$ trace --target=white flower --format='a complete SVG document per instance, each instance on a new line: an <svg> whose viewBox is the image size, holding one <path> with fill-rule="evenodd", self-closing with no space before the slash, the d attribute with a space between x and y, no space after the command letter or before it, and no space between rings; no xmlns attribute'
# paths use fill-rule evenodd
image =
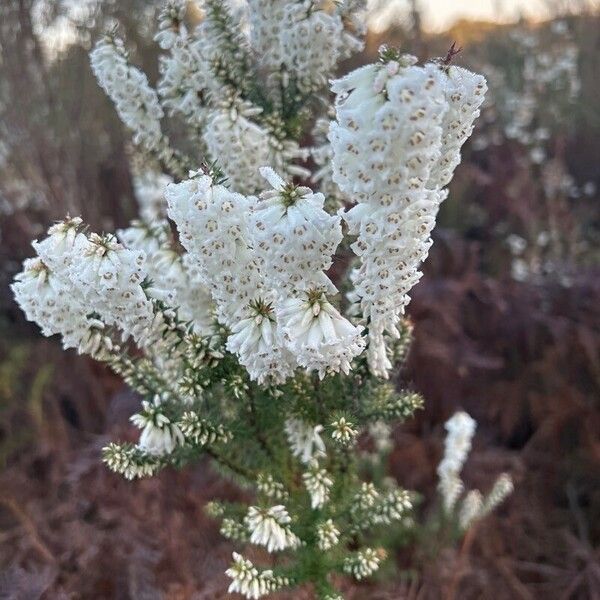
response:
<svg viewBox="0 0 600 600"><path fill-rule="evenodd" d="M270 285L277 288L282 296L291 289L306 290L315 287L324 289L331 294L338 291L323 272L331 267L333 255L342 239L341 220L340 216L331 216L324 209L325 196L320 193L313 193L309 188L288 184L270 168L260 168L261 175L271 184L273 189L262 193L258 202L254 205L250 220L250 227L255 251Z"/></svg>
<svg viewBox="0 0 600 600"><path fill-rule="evenodd" d="M57 223L49 228L47 233L47 237L41 241L34 241L32 244L37 253L49 268L64 279L66 270L70 265L74 257L79 255L82 249L87 244L86 236L81 232L83 224L82 219L78 217L74 218L67 217L66 219Z"/></svg>
<svg viewBox="0 0 600 600"><path fill-rule="evenodd" d="M270 303L259 299L248 304L248 316L231 327L231 334L227 341L227 349L238 355L240 363L246 367L251 378L263 384L267 379L276 382L282 382L292 374L294 361L292 356L283 348L275 322L275 317Z"/></svg>
<svg viewBox="0 0 600 600"><path fill-rule="evenodd" d="M315 459L310 465L308 470L302 476L304 484L311 497L311 509L319 509L323 507L328 500L330 489L333 485L333 481L328 473L325 469L319 467L318 463Z"/></svg>
<svg viewBox="0 0 600 600"><path fill-rule="evenodd" d="M317 370L321 379L329 372L340 372L349 373L352 359L361 353L365 345L365 341L361 334L362 327L354 326L335 309L321 292L312 290L298 298L290 298L283 302L278 310L277 317L281 324L284 342L299 364L309 370Z"/></svg>
<svg viewBox="0 0 600 600"><path fill-rule="evenodd" d="M329 519L317 525L317 545L320 550L327 551L337 545L339 541L340 532L335 525L332 519Z"/></svg>
<svg viewBox="0 0 600 600"><path fill-rule="evenodd" d="M138 445L141 449L149 454L159 456L171 454L177 446L184 444L184 437L181 431L177 425L171 422L169 418L161 411L161 403L159 398L155 398L153 402L143 401L142 403L143 409L141 413L134 414L130 419L138 428L142 429Z"/></svg>
<svg viewBox="0 0 600 600"><path fill-rule="evenodd" d="M313 426L297 418L286 419L285 430L293 455L299 458L305 464L309 464L313 459L324 458L326 455L326 448L320 434L323 430L323 426L319 425Z"/></svg>
<svg viewBox="0 0 600 600"><path fill-rule="evenodd" d="M291 519L287 511L283 505L277 505L267 509L251 506L248 511L245 520L246 525L251 535L249 540L254 544L265 546L270 553L296 547L299 545L300 541L296 535L290 530L289 525Z"/></svg>

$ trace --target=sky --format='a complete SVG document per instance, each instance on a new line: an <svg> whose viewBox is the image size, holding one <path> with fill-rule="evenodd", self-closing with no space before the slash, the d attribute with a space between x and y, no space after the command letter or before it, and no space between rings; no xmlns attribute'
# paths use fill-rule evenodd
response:
<svg viewBox="0 0 600 600"><path fill-rule="evenodd" d="M583 4L599 6L600 0L416 0L422 12L424 29L431 31L442 31L453 25L456 21L462 18L479 19L507 22L517 20L521 14L532 19L538 19L549 15L549 10L552 6L558 9L570 9L576 12ZM382 16L375 20L373 24L378 28L389 20L395 13L401 16L405 14L410 4L408 0L370 0L371 5L379 4Z"/></svg>

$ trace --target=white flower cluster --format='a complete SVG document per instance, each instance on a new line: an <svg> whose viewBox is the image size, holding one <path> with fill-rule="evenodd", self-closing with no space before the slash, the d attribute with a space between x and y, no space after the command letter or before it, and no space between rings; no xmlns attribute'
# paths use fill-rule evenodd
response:
<svg viewBox="0 0 600 600"><path fill-rule="evenodd" d="M214 185L210 177L201 176L167 187L166 196L169 216L177 225L181 241L198 270L199 277L211 294L216 306L217 316L220 322L230 328L232 333L228 341L228 349L238 354L240 361L247 369L253 379L264 381L268 378L280 382L292 373L291 359L282 345L276 326L273 305L273 292L265 288L264 281L249 241L249 235L246 217L254 200L232 192L222 185Z"/></svg>
<svg viewBox="0 0 600 600"><path fill-rule="evenodd" d="M284 60L284 53L280 38L282 32L285 25L285 14L286 6L290 4L289 0L248 0L248 12L250 20L250 39L253 49L260 58L261 63L267 67L278 68Z"/></svg>
<svg viewBox="0 0 600 600"><path fill-rule="evenodd" d="M212 294L219 320L232 331L227 344L229 351L236 353L253 378L261 382L268 380L281 382L290 375L296 366L318 371L322 378L327 372L349 371L351 360L365 348L361 330L342 316L325 297L323 290L338 291L322 272L331 265L332 256L341 238L339 218L329 216L323 209L324 196L286 184L270 168L263 171L275 189L262 195L260 200L232 192L222 185L214 185L210 177L202 176L168 186L166 192L170 216L177 225L182 243L197 266L200 278ZM245 218L252 211L251 219Z"/></svg>
<svg viewBox="0 0 600 600"><path fill-rule="evenodd" d="M248 511L245 520L246 525L250 533L250 539L251 543L263 546L271 553L297 547L300 542L299 538L292 532L289 526L291 519L286 509L283 505L277 505L267 509L251 506Z"/></svg>
<svg viewBox="0 0 600 600"><path fill-rule="evenodd" d="M124 340L131 336L141 345L147 342L155 327L153 305L141 285L147 275L144 253L126 249L111 235L102 236L92 233L88 235L81 231L81 218L67 219L51 227L45 240L32 242L39 258L27 260L12 286L17 301L29 319L37 322L45 335L61 334L65 348L73 347L96 356L103 350L110 349L111 343L103 332L108 325L119 329Z"/></svg>
<svg viewBox="0 0 600 600"><path fill-rule="evenodd" d="M322 289L330 294L338 291L323 272L331 267L333 255L342 239L341 220L339 216L331 216L324 209L325 196L320 193L313 193L311 189L288 184L270 168L262 168L261 173L273 188L262 193L250 217L250 222L255 250L270 285L284 291L286 295L313 289Z"/></svg>
<svg viewBox="0 0 600 600"><path fill-rule="evenodd" d="M323 0L304 0L297 2L286 0L248 0L248 10L251 28L251 43L266 68L277 69L284 64L289 73L296 77L299 88L304 92L311 91L326 84L328 77L333 71L338 61L362 49L365 30L364 22L357 17L366 4L361 0L352 0L337 4Z"/></svg>
<svg viewBox="0 0 600 600"><path fill-rule="evenodd" d="M203 45L200 39L188 32L184 22L185 16L185 6L183 2L176 1L169 4L162 10L158 33L154 38L163 49L169 52L160 57L160 79L158 85L158 91L164 107L171 114L180 114L192 127L200 127L205 123L207 110L206 103L208 90L217 86L210 70L210 64L202 51Z"/></svg>
<svg viewBox="0 0 600 600"><path fill-rule="evenodd" d="M133 174L133 185L135 197L139 208L140 219L147 224L151 224L157 221L162 221L166 216L166 206L164 200L164 188L173 181L170 176L155 172L149 169L145 169Z"/></svg>
<svg viewBox="0 0 600 600"><path fill-rule="evenodd" d="M472 441L477 423L465 412L457 412L446 422L445 427L447 434L444 444L444 456L437 469L439 480L439 490L442 496L445 510L451 512L465 486L460 477L460 473L471 449Z"/></svg>
<svg viewBox="0 0 600 600"><path fill-rule="evenodd" d="M213 329L214 309L209 291L204 285L194 262L188 254L181 255L177 252L168 222L164 219L153 220L154 225L150 226L140 221L133 221L129 227L116 233L126 248L144 252L147 275L156 289L169 290L171 306L177 307L180 318L191 323L193 331L200 335L210 335Z"/></svg>
<svg viewBox="0 0 600 600"><path fill-rule="evenodd" d="M246 598L255 600L260 598L289 585L290 581L286 577L275 576L271 570L267 570L259 571L251 562L239 554L234 552L233 557L234 562L226 572L227 576L233 580L227 592L241 594Z"/></svg>
<svg viewBox="0 0 600 600"><path fill-rule="evenodd" d="M438 467L439 489L446 513L453 511L464 489L464 485L460 475L463 466L469 454L476 426L476 422L465 412L458 412L446 422L445 427L448 432L445 441L445 449L443 458ZM461 529L466 530L476 521L488 515L512 493L514 485L510 476L505 473L498 477L491 491L485 498L479 490L470 490L465 496L458 511L458 521Z"/></svg>
<svg viewBox="0 0 600 600"><path fill-rule="evenodd" d="M341 16L338 12L329 13L324 10L323 1L306 0L298 3L289 3L285 9L284 19L285 25L281 30L282 59L289 72L296 78L299 89L303 92L307 92L324 87L338 62L343 50L344 39L342 35L344 28Z"/></svg>
<svg viewBox="0 0 600 600"><path fill-rule="evenodd" d="M113 37L107 37L98 43L90 55L92 69L100 85L114 103L120 118L133 131L135 143L143 146L150 150L157 149L162 140L160 121L164 115L157 94L149 85L146 75L138 69L130 65L127 60L127 53L121 40Z"/></svg>
<svg viewBox="0 0 600 600"><path fill-rule="evenodd" d="M384 333L398 337L397 325L409 300L408 293L421 277L418 267L427 255L438 208L446 193L441 189L448 181L454 168L460 160L460 148L470 134L486 89L484 78L463 69L432 64L416 66L413 57L402 56L358 69L332 85L337 95L336 104L337 121L331 124L329 136L332 145L334 180L344 192L359 204L344 214L351 232L359 236L352 249L361 257L361 266L352 276L361 310L369 329L368 357L371 370L375 375L387 377L391 366L386 350Z"/></svg>
<svg viewBox="0 0 600 600"><path fill-rule="evenodd" d="M204 134L204 138L210 156L218 157L220 165L232 188L242 193L253 193L260 187L261 181L257 166L271 164L271 142L269 132L262 126L253 121L251 117L255 117L263 111L247 102L238 102L231 105L217 108L211 111Z"/></svg>

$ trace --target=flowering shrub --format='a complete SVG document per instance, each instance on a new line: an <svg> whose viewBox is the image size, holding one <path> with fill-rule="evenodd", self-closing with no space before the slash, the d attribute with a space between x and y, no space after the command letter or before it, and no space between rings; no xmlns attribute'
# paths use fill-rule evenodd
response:
<svg viewBox="0 0 600 600"><path fill-rule="evenodd" d="M489 48L484 43L480 49L484 56L477 63L489 82L490 92L482 109L481 125L473 141L473 148L486 152L480 155L493 164L495 153L510 147L511 159L509 165L491 172L494 180L489 186L505 195L500 205L510 221L496 223L497 231L505 233L505 242L511 255L511 275L516 280L538 284L555 281L566 287L573 285L579 263L587 262L593 253L587 222L594 220L587 213L596 193L596 183L576 175L576 161L570 155L569 138L580 116L584 80L583 53L577 43L577 36L567 19L558 19L544 26L533 26L522 23L495 37ZM522 197L528 197L527 210L523 210ZM508 175L500 173L503 168Z"/></svg>
<svg viewBox="0 0 600 600"><path fill-rule="evenodd" d="M91 53L92 68L132 135L144 165L135 188L141 202L141 219L115 235L90 233L79 218L67 218L49 229L47 238L33 243L37 256L27 260L11 288L28 319L38 322L44 335L60 334L64 345L108 364L142 397L141 410L130 419L141 431L138 443L111 443L103 452L107 466L129 479L152 476L168 465L183 466L204 454L256 494L250 505L215 501L206 510L221 521L221 534L241 544L252 544L289 557L273 568L261 569L237 552L228 571L232 590L254 599L284 587L311 582L319 598L340 598L329 577L336 572L362 579L375 573L386 556L378 535L393 522L405 530L413 527L414 494L397 486L373 468L389 450L390 423L410 417L424 402L416 392L398 390L387 381L406 355L412 330L403 314L429 249L436 215L486 93L486 79L441 59L419 66L415 58L383 47L378 62L353 71L330 85L336 99L331 107L327 83L338 61L361 47L360 2L332 3L248 0L238 12L222 1L204 0L202 20L191 28L185 3L171 2L162 10L157 41L165 51L156 91L141 71L129 63L124 43L111 33ZM439 473L445 508L451 512L463 488L459 476L475 425L465 416L447 425L452 437ZM510 491L508 483L485 501L469 492L459 513L462 529L494 507ZM166 115L184 121L196 147L211 160L173 148L163 128ZM341 275L333 267L337 251L347 243L357 258L344 285L348 302L339 293ZM364 452L357 442L362 432L373 437L375 453Z"/></svg>

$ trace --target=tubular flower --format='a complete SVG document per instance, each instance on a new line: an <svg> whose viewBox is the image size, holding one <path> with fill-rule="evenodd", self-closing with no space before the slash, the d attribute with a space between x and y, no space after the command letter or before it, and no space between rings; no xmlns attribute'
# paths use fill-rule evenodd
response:
<svg viewBox="0 0 600 600"><path fill-rule="evenodd" d="M254 205L250 223L255 251L270 285L280 290L280 294L284 295L292 290L305 290L319 286L332 294L338 291L323 272L331 267L333 255L342 238L341 217L329 215L324 209L325 197L320 193L314 193L308 188L288 184L270 168L261 168L260 173L271 185L273 189L262 193L258 202Z"/></svg>
<svg viewBox="0 0 600 600"><path fill-rule="evenodd" d="M291 519L287 511L283 505L277 505L267 509L251 506L245 519L246 525L250 533L250 541L255 544L265 546L270 553L296 547L300 542L297 536L290 530L289 525Z"/></svg>
<svg viewBox="0 0 600 600"><path fill-rule="evenodd" d="M160 398L156 397L153 402L143 401L142 403L143 411L133 415L130 419L134 424L142 430L138 444L139 448L151 455L159 455L171 454L177 446L184 444L184 437L179 427L175 424L161 411Z"/></svg>
<svg viewBox="0 0 600 600"><path fill-rule="evenodd" d="M340 372L349 373L352 359L361 353L365 345L365 340L361 335L362 327L354 326L335 309L321 292L312 290L298 298L290 298L282 303L277 315L282 327L284 343L297 360L299 365L311 370L317 370L322 379L327 372Z"/></svg>

